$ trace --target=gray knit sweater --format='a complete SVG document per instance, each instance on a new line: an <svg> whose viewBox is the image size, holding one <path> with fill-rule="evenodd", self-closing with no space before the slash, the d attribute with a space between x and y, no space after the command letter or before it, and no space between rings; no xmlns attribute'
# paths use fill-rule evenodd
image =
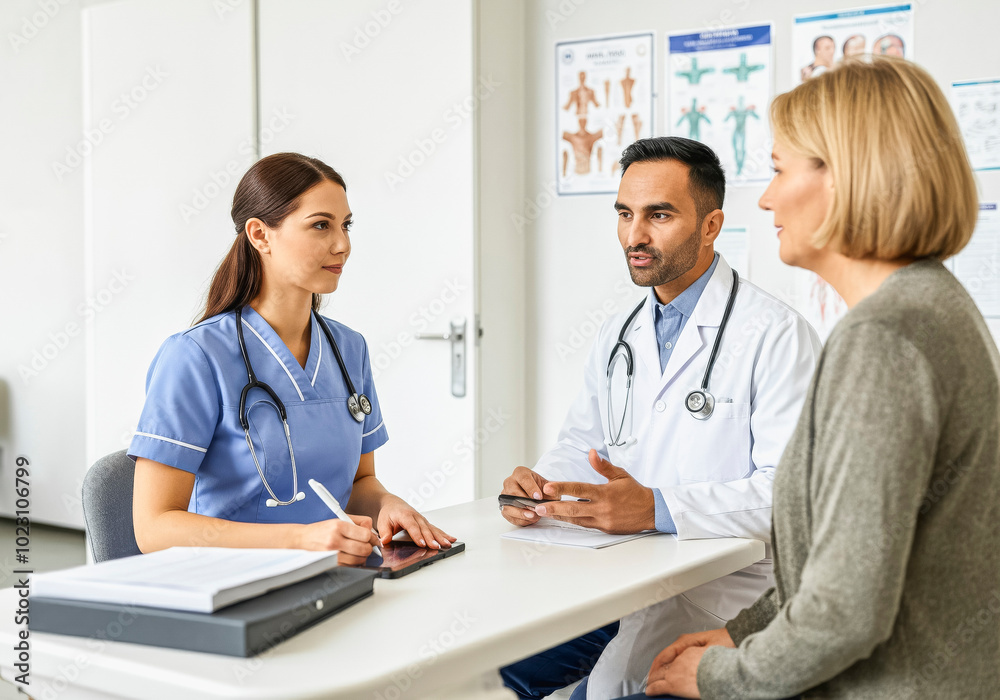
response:
<svg viewBox="0 0 1000 700"><path fill-rule="evenodd" d="M824 348L797 427L782 457L773 485L773 540L776 586L727 625L738 649L712 648L705 653L697 675L702 698L749 700L803 695L807 698L940 699L1000 698L1000 357L980 312L962 286L939 262L923 260L896 271L837 325Z"/></svg>

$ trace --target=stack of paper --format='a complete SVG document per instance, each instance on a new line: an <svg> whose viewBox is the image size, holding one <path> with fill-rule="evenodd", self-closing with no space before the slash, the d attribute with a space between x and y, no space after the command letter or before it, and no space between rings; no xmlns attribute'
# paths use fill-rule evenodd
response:
<svg viewBox="0 0 1000 700"><path fill-rule="evenodd" d="M315 552L291 549L246 549L203 547L175 547L166 550L53 572L35 575L31 580L31 596L82 601L117 603L199 612L212 612L228 605L307 579L337 566L337 551Z"/></svg>

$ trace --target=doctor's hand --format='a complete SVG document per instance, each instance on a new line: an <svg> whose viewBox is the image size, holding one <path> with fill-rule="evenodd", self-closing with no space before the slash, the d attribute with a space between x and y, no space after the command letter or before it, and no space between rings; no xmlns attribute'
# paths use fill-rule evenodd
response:
<svg viewBox="0 0 1000 700"><path fill-rule="evenodd" d="M657 695L669 693L683 697L699 697L697 686L697 668L704 651L712 646L736 647L726 627L713 630L683 635L659 653L652 663L647 679L646 695Z"/></svg>
<svg viewBox="0 0 1000 700"><path fill-rule="evenodd" d="M549 482L543 477L532 470L522 466L518 466L511 475L504 480L502 494L525 497L539 500L545 497L542 492L545 485ZM518 526L529 526L539 521L533 510L519 508L511 506L504 506L501 510L503 517L510 522Z"/></svg>
<svg viewBox="0 0 1000 700"><path fill-rule="evenodd" d="M563 501L536 506L535 511L539 516L550 517L613 534L631 534L655 528L655 503L652 490L639 483L625 470L615 466L600 457L596 450L590 450L589 455L590 464L598 474L608 479L607 484L592 484L576 482L549 482L542 487L545 498L557 499L564 495L580 498L587 501Z"/></svg>
<svg viewBox="0 0 1000 700"><path fill-rule="evenodd" d="M370 517L351 515L353 523L332 519L304 525L299 532L296 548L318 551L329 550L338 550L338 563L344 565L359 565L364 563L378 541L371 529L372 522Z"/></svg>
<svg viewBox="0 0 1000 700"><path fill-rule="evenodd" d="M378 516L378 523L377 528L382 544L386 544L399 532L404 530L414 543L422 547L436 549L449 549L456 538L433 525L421 514L400 498L390 495L383 501Z"/></svg>

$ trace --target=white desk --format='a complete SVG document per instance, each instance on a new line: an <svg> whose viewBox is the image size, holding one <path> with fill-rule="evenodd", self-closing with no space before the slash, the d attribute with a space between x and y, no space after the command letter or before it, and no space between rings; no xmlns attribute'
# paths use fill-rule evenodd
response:
<svg viewBox="0 0 1000 700"><path fill-rule="evenodd" d="M499 514L493 498L434 511L431 520L467 543L467 551L397 580L375 580L375 595L256 657L247 659L39 633L31 633L31 693L36 699L125 698L201 700L223 698L351 699L394 700L401 698L504 698L513 696L498 688L497 668L614 621L626 614L752 564L764 557L764 544L754 540L726 539L677 542L672 536L656 535L597 550L542 545L501 539L500 534L512 528ZM0 591L0 672L6 680L14 677L13 662L15 590Z"/></svg>

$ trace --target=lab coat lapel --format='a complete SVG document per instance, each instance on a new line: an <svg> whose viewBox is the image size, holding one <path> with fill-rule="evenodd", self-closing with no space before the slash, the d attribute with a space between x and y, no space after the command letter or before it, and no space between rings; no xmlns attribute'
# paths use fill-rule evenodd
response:
<svg viewBox="0 0 1000 700"><path fill-rule="evenodd" d="M715 331L721 322L732 281L732 270L721 255L719 261L695 308L691 318L686 323L670 356L661 378L660 393L682 374L701 352L712 345ZM694 388L700 384L703 369L696 374L692 374L688 382Z"/></svg>
<svg viewBox="0 0 1000 700"><path fill-rule="evenodd" d="M654 320L656 298L651 289L647 300L632 326L627 337L628 341L637 357L636 362L642 367L637 367L637 377L660 377L659 351L655 333L655 325Z"/></svg>

